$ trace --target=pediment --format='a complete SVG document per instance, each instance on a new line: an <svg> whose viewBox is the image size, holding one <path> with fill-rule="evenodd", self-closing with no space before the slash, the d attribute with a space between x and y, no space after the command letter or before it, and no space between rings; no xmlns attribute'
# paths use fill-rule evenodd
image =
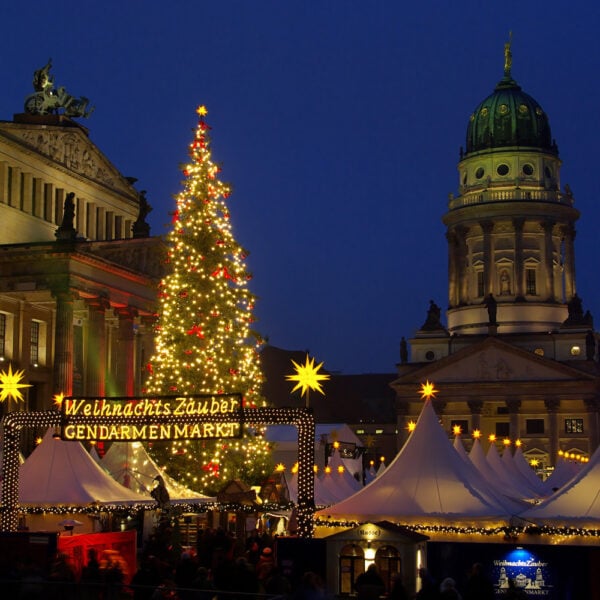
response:
<svg viewBox="0 0 600 600"><path fill-rule="evenodd" d="M565 381L587 379L595 379L594 376L561 363L543 357L492 338L488 338L484 341L476 344L411 373L410 378L418 377L420 381L426 378L437 383L446 382L480 382L535 381ZM400 378L397 383L402 383L404 378Z"/></svg>
<svg viewBox="0 0 600 600"><path fill-rule="evenodd" d="M3 123L0 127L0 131L3 135L24 146L29 154L33 150L43 157L61 165L71 172L85 177L102 185L127 195L132 195L132 186L98 148L92 142L83 128L79 126L41 126L35 123Z"/></svg>

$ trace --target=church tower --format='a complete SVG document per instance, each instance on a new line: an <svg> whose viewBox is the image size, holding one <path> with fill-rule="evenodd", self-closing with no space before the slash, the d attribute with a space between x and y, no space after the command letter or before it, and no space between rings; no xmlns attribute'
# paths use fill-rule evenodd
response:
<svg viewBox="0 0 600 600"><path fill-rule="evenodd" d="M590 311L585 311L576 289L574 238L578 213L568 184L561 188L559 150L551 135L549 119L541 105L524 91L512 77L511 43L504 47L504 74L492 93L476 106L467 125L466 146L460 151L458 195L450 195L444 219L448 245L448 304L445 323L439 306L432 300L424 323L408 343L402 338L397 380L391 384L395 391L399 449L407 436L407 424L417 419L422 405L414 393L422 381L434 381L440 392L433 405L449 434L457 425L465 435L476 430L510 444L523 443L528 459L551 469L561 452L589 457L600 444L600 350Z"/></svg>
<svg viewBox="0 0 600 600"><path fill-rule="evenodd" d="M502 333L552 331L560 327L568 317L567 303L576 295L574 252L575 223L579 216L569 187L560 188L560 162L557 145L552 138L548 117L538 102L523 91L512 77L510 44L505 45L504 75L491 94L479 104L471 115L467 130L466 151L461 151L459 166L459 195L450 199L444 222L447 227L449 266L449 292L448 329L450 334L486 333L495 307L498 331Z"/></svg>

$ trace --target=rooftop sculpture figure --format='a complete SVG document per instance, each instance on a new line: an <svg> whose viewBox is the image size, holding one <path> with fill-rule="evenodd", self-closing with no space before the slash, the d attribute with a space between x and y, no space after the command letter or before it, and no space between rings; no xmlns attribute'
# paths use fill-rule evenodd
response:
<svg viewBox="0 0 600 600"><path fill-rule="evenodd" d="M49 59L47 64L42 68L35 71L33 78L33 85L35 93L28 96L25 101L25 112L31 114L35 115L58 114L59 110L64 110L64 115L70 117L89 117L93 111L95 107L89 107L89 100L84 97L76 98L67 93L65 88L61 86L57 88L54 87L54 79L50 72L53 60Z"/></svg>

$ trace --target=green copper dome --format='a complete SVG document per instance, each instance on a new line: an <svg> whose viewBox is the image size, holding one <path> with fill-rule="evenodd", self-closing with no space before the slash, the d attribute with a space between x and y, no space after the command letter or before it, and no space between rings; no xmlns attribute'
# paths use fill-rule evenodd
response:
<svg viewBox="0 0 600 600"><path fill-rule="evenodd" d="M480 103L471 115L467 131L466 154L482 151L512 147L526 147L530 149L537 149L557 155L559 151L551 137L551 130L547 116L537 101L523 91L510 75L510 69L505 69L505 76L498 84L493 93Z"/></svg>

